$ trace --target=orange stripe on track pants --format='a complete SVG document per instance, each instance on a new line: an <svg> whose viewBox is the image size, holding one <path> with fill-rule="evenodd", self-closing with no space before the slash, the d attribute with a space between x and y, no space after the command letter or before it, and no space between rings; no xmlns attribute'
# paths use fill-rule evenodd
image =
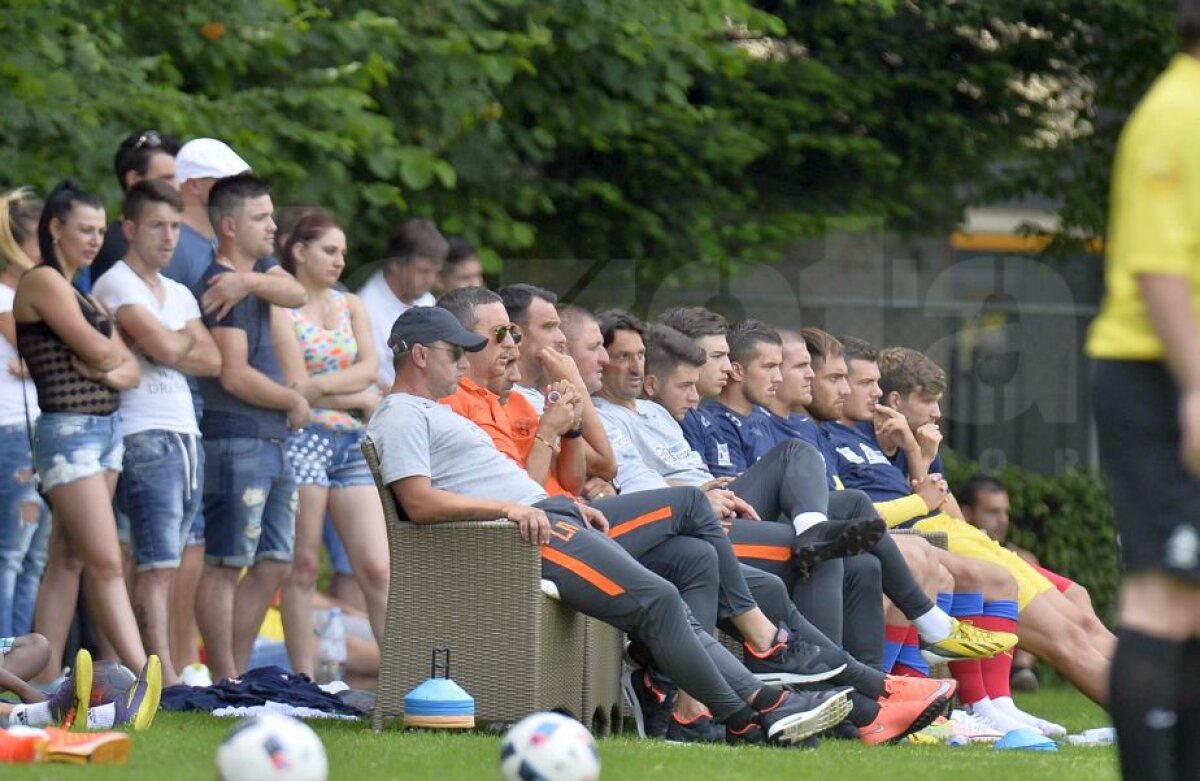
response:
<svg viewBox="0 0 1200 781"><path fill-rule="evenodd" d="M619 596L625 593L625 589L584 562L569 555L544 544L541 548L542 557L568 570L584 580L608 596L613 597Z"/></svg>
<svg viewBox="0 0 1200 781"><path fill-rule="evenodd" d="M614 539L644 526L661 520L670 518L672 514L670 506L664 506L634 518L629 521L609 530L609 536Z"/></svg>

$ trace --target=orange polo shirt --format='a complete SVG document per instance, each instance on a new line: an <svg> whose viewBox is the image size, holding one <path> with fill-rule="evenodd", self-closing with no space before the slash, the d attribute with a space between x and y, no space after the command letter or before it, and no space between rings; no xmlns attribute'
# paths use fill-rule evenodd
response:
<svg viewBox="0 0 1200 781"><path fill-rule="evenodd" d="M539 418L531 404L519 393L510 393L505 404L501 404L499 396L465 376L461 380L455 393L439 400L456 412L480 426L491 438L497 450L524 468L535 440ZM552 496L565 496L575 498L573 494L562 487L555 476L553 462L543 488Z"/></svg>

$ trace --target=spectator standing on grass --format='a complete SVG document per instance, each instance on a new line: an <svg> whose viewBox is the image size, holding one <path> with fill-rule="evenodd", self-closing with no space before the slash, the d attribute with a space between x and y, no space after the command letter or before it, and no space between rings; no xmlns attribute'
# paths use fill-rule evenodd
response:
<svg viewBox="0 0 1200 781"><path fill-rule="evenodd" d="M36 231L43 264L22 275L13 308L19 351L37 387L41 413L33 433L34 466L54 514L47 567L36 610L35 627L50 641L50 658L44 676L57 676L78 597L81 575L90 600L94 600L99 628L128 667L141 670L147 660L123 578L112 499L123 456L119 425L119 392L138 384L138 364L104 309L70 285L77 272L91 263L102 243L105 227L104 210L97 199L70 180L59 183L48 196Z"/></svg>
<svg viewBox="0 0 1200 781"><path fill-rule="evenodd" d="M315 668L313 612L324 518L328 510L349 557L351 570L366 599L372 630L377 640L382 640L389 578L388 549L383 509L361 447L365 423L382 397L376 384L377 358L369 316L357 296L336 288L345 264L347 241L343 229L328 215L318 211L298 220L283 251L283 265L304 287L309 301L300 309L273 309L273 330L282 369L291 386L301 391L313 408L304 430L290 436L286 453L299 485L294 566L283 590L282 611L286 640L293 669L312 676Z"/></svg>
<svg viewBox="0 0 1200 781"><path fill-rule="evenodd" d="M216 139L198 138L183 145L175 159L176 181L184 206L178 242L170 263L162 272L162 276L183 284L195 293L195 283L212 263L216 250L215 233L207 211L209 193L216 180L249 171L249 165L226 144ZM193 518L180 565L173 583L169 628L171 639L172 660L178 670L198 660L198 631L195 614L197 589L204 563L205 523L202 501ZM188 384L198 425L203 420L203 400L197 380L189 375ZM212 292L205 290L199 298L203 313L216 304L215 299L222 289L214 288ZM232 275L225 275L219 282L236 281ZM199 490L203 493L203 473Z"/></svg>
<svg viewBox="0 0 1200 781"><path fill-rule="evenodd" d="M448 241L448 252L438 276L436 291L439 296L460 288L471 287L480 287L484 285L483 266L475 248L462 237L450 237Z"/></svg>
<svg viewBox="0 0 1200 781"><path fill-rule="evenodd" d="M32 630L34 604L45 565L50 519L46 504L37 490L32 461L30 423L39 416L36 389L17 353L16 326L12 311L17 284L24 273L32 268L40 257L35 234L43 203L30 197L28 190L20 189L0 197L0 375L0 475L6 476L0 483L0 638L27 634Z"/></svg>
<svg viewBox="0 0 1200 781"><path fill-rule="evenodd" d="M127 253L93 287L95 297L106 307L138 352L141 375L139 386L122 391L121 406L124 466L117 493L118 508L129 520L135 568L133 601L145 647L160 656L166 685L178 683L177 668L172 664L168 626L171 587L201 498L204 455L186 376L216 377L221 367L221 356L202 322L198 302L186 287L162 276L161 271L171 260L178 240L183 203L176 189L160 180L146 180L131 186L125 198L122 227L127 239Z"/></svg>
<svg viewBox="0 0 1200 781"><path fill-rule="evenodd" d="M284 453L289 432L306 426L311 408L302 394L286 385L272 342L270 306L296 307L306 304L305 289L270 257L275 228L269 185L251 173L221 179L209 191L209 213L219 241L218 256L193 287L193 293L207 293L222 284L213 278L241 275L252 291L235 304L204 312L204 318L223 357L220 376L200 380L205 412L201 424L206 458L204 504L206 526L205 565L196 600L196 613L214 681L235 676L246 669L253 643L271 600L289 573L293 551L296 496L295 478Z"/></svg>

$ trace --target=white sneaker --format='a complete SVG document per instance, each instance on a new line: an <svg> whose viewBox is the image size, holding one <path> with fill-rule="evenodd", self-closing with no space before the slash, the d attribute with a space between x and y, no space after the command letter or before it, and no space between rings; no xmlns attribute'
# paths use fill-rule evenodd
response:
<svg viewBox="0 0 1200 781"><path fill-rule="evenodd" d="M950 729L950 737L962 738L972 742L994 742L1000 740L1005 733L997 728L989 719L957 709L952 712L948 721Z"/></svg>
<svg viewBox="0 0 1200 781"><path fill-rule="evenodd" d="M204 687L211 686L213 683L209 669L207 666L201 663L193 663L184 668L180 676L181 683L188 686L197 687Z"/></svg>

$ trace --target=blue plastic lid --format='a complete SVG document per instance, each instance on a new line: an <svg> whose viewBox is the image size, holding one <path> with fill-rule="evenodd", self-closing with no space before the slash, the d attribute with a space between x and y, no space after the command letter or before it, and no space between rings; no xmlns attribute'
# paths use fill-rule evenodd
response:
<svg viewBox="0 0 1200 781"><path fill-rule="evenodd" d="M1057 744L1033 728L1023 728L1009 731L998 741L993 746L997 749L1020 749L1053 752L1058 750Z"/></svg>

